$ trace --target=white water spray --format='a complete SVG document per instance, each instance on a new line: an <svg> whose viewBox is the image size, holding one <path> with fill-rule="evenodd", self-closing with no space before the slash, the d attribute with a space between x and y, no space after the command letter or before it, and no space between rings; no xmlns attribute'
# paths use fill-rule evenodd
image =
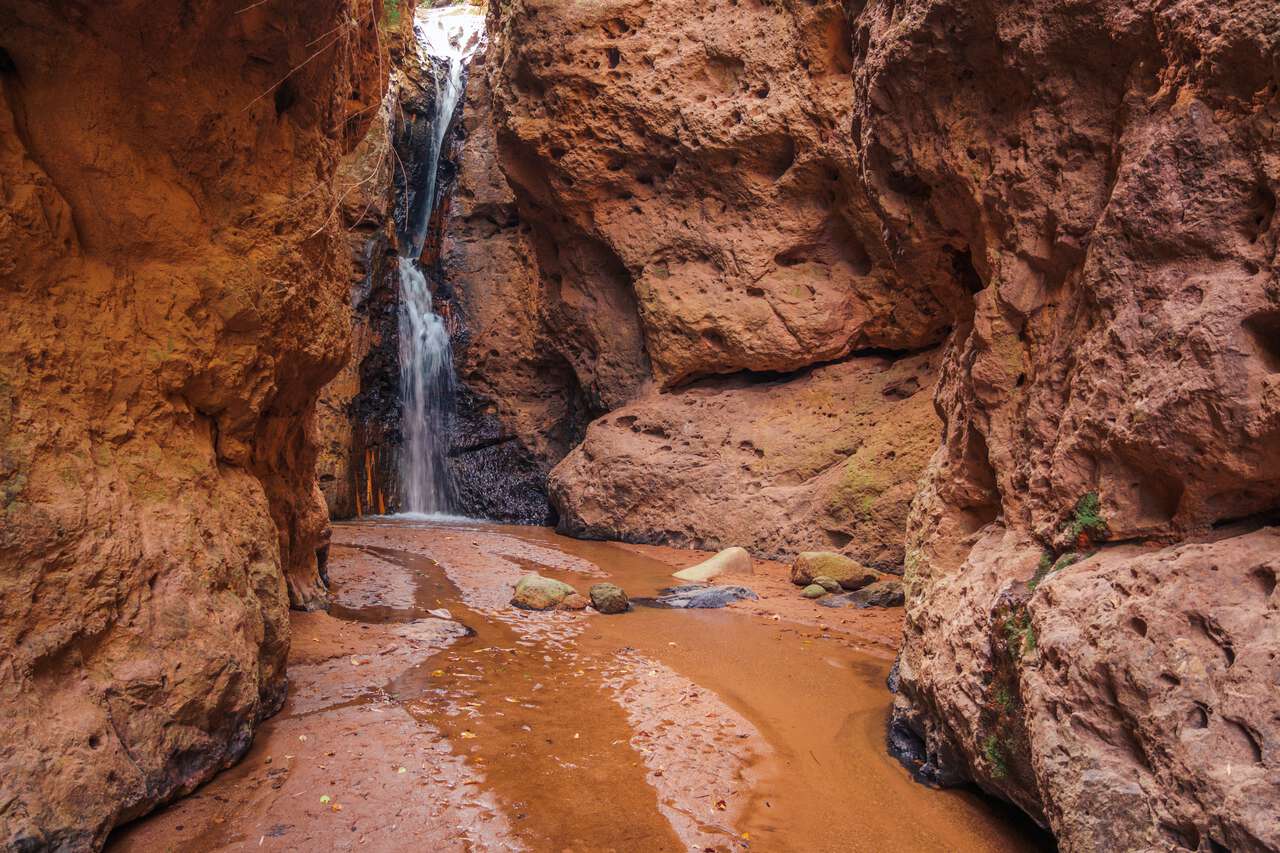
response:
<svg viewBox="0 0 1280 853"><path fill-rule="evenodd" d="M446 515L451 507L447 459L448 418L454 387L454 372L448 327L434 310L431 288L416 260L421 254L435 202L439 160L445 136L463 91L465 63L480 46L485 19L463 7L420 10L414 22L420 54L446 67L436 77L436 96L427 150L423 153L427 176L401 248L399 263L400 297L399 326L399 358L402 413L402 444L400 453L402 512L415 515Z"/></svg>

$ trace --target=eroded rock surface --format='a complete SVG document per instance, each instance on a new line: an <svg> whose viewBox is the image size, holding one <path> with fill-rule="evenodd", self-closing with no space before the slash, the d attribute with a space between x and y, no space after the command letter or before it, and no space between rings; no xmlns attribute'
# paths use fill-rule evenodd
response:
<svg viewBox="0 0 1280 853"><path fill-rule="evenodd" d="M1280 306L1274 209L1280 178L1276 52L1280 13L1272 3L1173 2L1153 9L1131 2L956 3L867 4L855 23L856 124L886 228L905 244L948 240L964 252L979 285L972 322L961 321L947 349L936 396L947 426L913 511L907 560L908 609L898 717L926 739L928 760L944 779L972 778L1049 823L1066 849L1277 849L1280 827L1255 804L1279 799L1274 658L1273 530L1207 537L1209 527L1256 515L1255 528L1280 504L1280 392L1274 319ZM1083 550L1101 552L1028 583L1079 542L1075 511L1082 497L1097 494L1104 531Z"/></svg>
<svg viewBox="0 0 1280 853"><path fill-rule="evenodd" d="M551 496L561 512L561 528L573 534L641 542L674 542L707 549L742 544L761 555L789 559L799 551L838 548L867 565L900 572L907 513L919 478L936 443L940 426L929 395L936 356L924 355L894 360L880 357L854 358L792 377L722 380L669 393L651 393L591 424L584 441L550 475Z"/></svg>
<svg viewBox="0 0 1280 853"><path fill-rule="evenodd" d="M977 781L1052 826L1066 848L1275 849L1277 829L1251 803L1276 801L1273 663L1263 659L1230 683L1258 708L1244 717L1222 680L1200 699L1174 669L1159 701L1188 708L1194 731L1142 722L1154 693L1135 685L1152 652L1131 627L1108 639L1092 633L1117 607L1161 610L1169 637L1200 624L1236 645L1236 594L1222 576L1262 577L1242 619L1273 632L1269 567L1246 532L1208 537L1212 528L1250 517L1260 527L1280 505L1280 290L1276 275L1278 16L1274 3L1179 0L1164 4L915 0L857 3L608 2L585 7L556 0L514 0L496 17L489 71L497 156L511 192L505 222L535 249L536 268L525 267L535 326L571 368L572 381L539 388L578 388L593 426L550 478L565 529L584 535L751 547L765 553L834 548L878 568L900 561L905 512L923 457L938 445L933 412L876 396L903 357L869 369L860 349L916 350L948 340L918 384L935 392L945 427L911 518L906 556L908 608L898 721L924 739L935 779ZM859 453L868 458L853 473L879 474L904 440L914 461L888 471L889 512L860 517L865 480L832 503L833 483ZM1117 580L1133 563L1180 566L1165 589ZM1223 776L1222 761L1185 759L1189 737L1253 768ZM1097 494L1101 526L1082 542L1072 514L1083 497ZM825 382L840 396L828 429L806 389ZM1212 670L1205 649L1178 658L1189 671ZM1075 652L1096 665L1058 678ZM1083 581L1099 572L1124 589ZM1069 602L1050 594L1082 583ZM762 378L744 371L800 371ZM1029 639L1054 633L1051 649Z"/></svg>
<svg viewBox="0 0 1280 853"><path fill-rule="evenodd" d="M284 699L289 603L308 608L324 600L316 561L327 534L327 514L315 484L313 416L318 389L339 369L347 351L343 244L335 216L331 179L340 153L361 138L383 86L371 7L337 1L296 16L274 5L203 0L181 3L56 5L16 0L0 5L0 475L5 503L0 535L0 706L0 847L84 850L100 845L111 827L197 785L247 750L255 725Z"/></svg>

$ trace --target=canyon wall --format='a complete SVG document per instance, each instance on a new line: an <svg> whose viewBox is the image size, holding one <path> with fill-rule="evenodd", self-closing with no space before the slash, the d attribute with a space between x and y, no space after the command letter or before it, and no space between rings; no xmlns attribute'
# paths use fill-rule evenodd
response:
<svg viewBox="0 0 1280 853"><path fill-rule="evenodd" d="M317 452L312 423L318 391L347 356L346 262L331 182L340 154L361 139L386 82L377 4L320 1L301 17L277 5L201 0L139 4L5 2L0 5L0 456L4 517L0 529L0 702L6 710L0 740L0 845L8 849L89 849L101 844L110 828L194 787L247 750L255 725L284 701L289 605L312 607L325 600L319 571L328 523L313 471Z"/></svg>
<svg viewBox="0 0 1280 853"><path fill-rule="evenodd" d="M937 398L947 428L913 508L907 554L908 620L900 668L899 731L923 737L925 770L937 778L972 778L1052 825L1067 849L1277 849L1280 837L1272 805L1280 799L1280 673L1275 512L1280 506L1280 304L1274 212L1280 165L1277 137L1280 11L1273 3L973 3L868 4L858 19L858 122L868 157L888 161L914 191L885 194L885 208L905 240L929 239L941 230L967 242L982 283L972 320L957 325L943 365Z"/></svg>
<svg viewBox="0 0 1280 853"><path fill-rule="evenodd" d="M809 547L834 547L886 567L904 562L909 595L892 742L922 777L941 783L975 782L1052 827L1066 849L1280 849L1270 804L1280 800L1277 595L1280 483L1280 298L1276 259L1280 10L1260 0L1204 0L1005 3L992 0L721 0L510 1L493 10L484 84L469 95L476 164L461 171L451 281L477 331L459 357L467 383L483 389L505 427L544 470L562 529L581 535L705 545L739 544L774 556Z"/></svg>
<svg viewBox="0 0 1280 853"><path fill-rule="evenodd" d="M869 197L857 179L847 127L853 109L847 18L835 3L802 7L703 5L693 14L684 2L572 4L526 0L491 10L490 49L473 70L463 117L465 142L442 249L443 278L455 292L470 335L457 350L461 379L494 410L508 440L546 483L562 530L578 535L717 547L736 543L773 557L811 548L838 548L884 568L901 571L908 503L941 429L928 401L946 331L969 307L968 279L957 276L955 251L941 244L916 248L909 268L892 262L895 249L873 232ZM887 445L895 430L901 438L898 452Z"/></svg>

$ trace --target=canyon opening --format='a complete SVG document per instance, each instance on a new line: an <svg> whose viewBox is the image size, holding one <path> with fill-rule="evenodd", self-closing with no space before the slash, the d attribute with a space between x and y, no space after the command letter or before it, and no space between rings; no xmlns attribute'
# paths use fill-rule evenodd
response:
<svg viewBox="0 0 1280 853"><path fill-rule="evenodd" d="M1252 0L322 0L300 5L282 0L0 0L0 708L0 849L18 851L1054 851L1280 851L1280 160L1280 3Z"/></svg>

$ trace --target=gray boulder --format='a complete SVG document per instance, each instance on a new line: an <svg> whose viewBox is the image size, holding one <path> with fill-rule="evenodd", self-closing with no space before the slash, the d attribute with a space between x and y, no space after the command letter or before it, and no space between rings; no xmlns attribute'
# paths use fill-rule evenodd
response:
<svg viewBox="0 0 1280 853"><path fill-rule="evenodd" d="M589 596L593 607L602 614L614 614L626 612L630 606L629 600L625 592L619 587L611 583L598 583L589 588Z"/></svg>
<svg viewBox="0 0 1280 853"><path fill-rule="evenodd" d="M758 600L758 595L748 588L740 586L711 586L689 585L663 590L664 594L653 600L653 605L681 609L711 609L723 607L735 601L747 599Z"/></svg>

